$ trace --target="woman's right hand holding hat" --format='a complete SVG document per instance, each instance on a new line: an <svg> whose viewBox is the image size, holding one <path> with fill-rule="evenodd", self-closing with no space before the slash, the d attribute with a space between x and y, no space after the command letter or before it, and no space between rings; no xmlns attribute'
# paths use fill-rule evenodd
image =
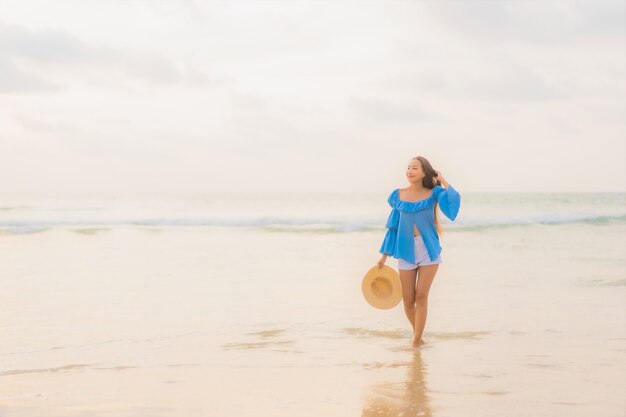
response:
<svg viewBox="0 0 626 417"><path fill-rule="evenodd" d="M387 254L383 254L383 255L379 260L377 263L378 268L382 268L382 267L385 263L387 256Z"/></svg>

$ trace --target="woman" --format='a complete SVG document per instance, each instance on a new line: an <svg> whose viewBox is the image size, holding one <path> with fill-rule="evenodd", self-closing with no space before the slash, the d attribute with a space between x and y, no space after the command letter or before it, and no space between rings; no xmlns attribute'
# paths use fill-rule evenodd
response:
<svg viewBox="0 0 626 417"><path fill-rule="evenodd" d="M440 172L435 170L426 158L419 156L411 158L406 174L410 186L403 189L396 189L388 196L388 202L392 209L386 224L388 229L378 253L384 254L377 263L378 267L383 267L388 255L398 259L398 268L402 286L404 306L405 312L413 328L412 346L417 347L425 343L422 337L426 321L428 294L439 265L442 261L441 254L442 249L439 242L440 227L437 218L437 205L452 222L456 217L460 207L460 194L445 180ZM416 286L416 275L418 279Z"/></svg>

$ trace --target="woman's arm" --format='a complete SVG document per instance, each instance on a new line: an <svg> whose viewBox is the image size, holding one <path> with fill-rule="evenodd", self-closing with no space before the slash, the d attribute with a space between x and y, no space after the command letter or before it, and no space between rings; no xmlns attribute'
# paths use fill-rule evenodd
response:
<svg viewBox="0 0 626 417"><path fill-rule="evenodd" d="M384 237L383 241L379 250L379 253L387 255L393 255L395 247L397 235L397 228L388 228L388 229Z"/></svg>
<svg viewBox="0 0 626 417"><path fill-rule="evenodd" d="M457 190L448 183L440 172L437 170L437 179L441 182L443 189L438 192L436 197L442 211L450 220L454 221L457 216L460 209L461 198Z"/></svg>
<svg viewBox="0 0 626 417"><path fill-rule="evenodd" d="M379 253L389 255L393 255L395 247L397 235L397 231L399 220L399 213L395 206L395 202L394 197L395 189L389 196L387 200L392 209L390 213L386 222L385 227L388 229L384 237L383 241L379 250Z"/></svg>

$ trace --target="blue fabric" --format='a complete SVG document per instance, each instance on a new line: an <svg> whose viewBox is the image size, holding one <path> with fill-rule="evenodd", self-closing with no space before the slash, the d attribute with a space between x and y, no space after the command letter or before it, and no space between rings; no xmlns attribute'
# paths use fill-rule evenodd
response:
<svg viewBox="0 0 626 417"><path fill-rule="evenodd" d="M379 253L384 253L395 258L404 260L410 263L415 264L413 224L416 226L426 246L430 260L435 260L440 254L442 249L434 222L434 208L436 203L447 218L453 221L457 217L460 207L461 200L459 192L448 184L448 190L440 185L435 186L430 197L416 202L411 202L400 200L399 195L399 188L394 190L389 196L387 200L392 209L386 223L387 231L382 243Z"/></svg>

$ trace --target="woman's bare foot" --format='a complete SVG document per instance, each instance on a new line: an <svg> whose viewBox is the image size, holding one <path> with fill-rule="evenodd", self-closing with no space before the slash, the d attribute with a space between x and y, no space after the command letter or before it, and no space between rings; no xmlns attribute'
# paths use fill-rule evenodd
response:
<svg viewBox="0 0 626 417"><path fill-rule="evenodd" d="M418 341L414 338L412 340L412 346L414 347L418 347L424 345L426 343L423 338L419 338L421 339Z"/></svg>

